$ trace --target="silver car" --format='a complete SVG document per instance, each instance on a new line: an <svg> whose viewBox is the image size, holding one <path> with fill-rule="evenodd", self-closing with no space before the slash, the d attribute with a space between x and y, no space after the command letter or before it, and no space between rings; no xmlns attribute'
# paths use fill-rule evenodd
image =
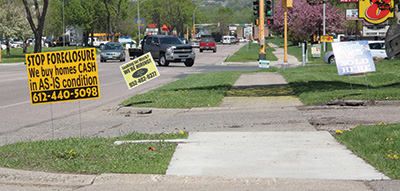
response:
<svg viewBox="0 0 400 191"><path fill-rule="evenodd" d="M117 42L108 42L108 43L104 45L104 46L101 50L100 58L100 62L105 62L108 60L118 60L121 62L125 61L125 50L121 43Z"/></svg>

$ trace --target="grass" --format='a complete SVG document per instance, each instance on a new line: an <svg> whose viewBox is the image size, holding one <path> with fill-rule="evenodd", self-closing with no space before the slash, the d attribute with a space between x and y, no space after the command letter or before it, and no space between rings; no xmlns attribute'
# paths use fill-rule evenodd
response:
<svg viewBox="0 0 400 191"><path fill-rule="evenodd" d="M163 86L143 94L138 94L122 102L122 105L126 106L145 107L175 108L209 107L214 107L219 105L227 92L240 75L240 72L217 72L219 73L214 73L191 75L183 79L169 83Z"/></svg>
<svg viewBox="0 0 400 191"><path fill-rule="evenodd" d="M14 63L25 62L25 55L22 48L11 48L10 51L10 55L5 55L7 54L7 50L1 50L1 59L0 64L3 63ZM44 47L42 48L42 52L50 52L67 50L78 49L82 49L87 48L89 47L80 47L72 46L69 46L65 47ZM29 54L34 53L34 48L32 47L27 47L27 53L25 54Z"/></svg>
<svg viewBox="0 0 400 191"><path fill-rule="evenodd" d="M183 138L187 138L189 133L180 131L175 133L165 134L143 134L133 133L115 138L72 138L57 140L30 142L23 142L1 146L0 149L0 166L4 167L29 170L34 170L54 172L67 172L91 174L108 173L130 173L153 174L165 174L165 173L176 147L176 144L162 142L146 144L131 144L113 145L114 141L119 140L159 140Z"/></svg>
<svg viewBox="0 0 400 191"><path fill-rule="evenodd" d="M304 104L313 104L324 103L333 100L341 99L346 100L395 100L400 99L400 74L396 71L400 70L400 63L396 60L382 60L384 61L375 62L376 72L366 73L366 76L353 77L345 76L339 76L335 65L325 65L305 67L292 68L285 70L279 70L279 73L282 74L291 87ZM350 87L350 79L352 85Z"/></svg>
<svg viewBox="0 0 400 191"><path fill-rule="evenodd" d="M346 145L351 150L374 166L386 175L393 179L399 179L400 177L400 124L395 124L387 125L383 122L377 125L369 126L358 126L349 131L341 132L339 130L335 136L338 140Z"/></svg>
<svg viewBox="0 0 400 191"><path fill-rule="evenodd" d="M226 62L258 62L259 56L260 48L259 44L254 43L248 44L248 43L245 45L232 55L227 58ZM267 60L272 61L277 61L278 59L272 52L276 50L273 48L267 45L266 44L265 49Z"/></svg>
<svg viewBox="0 0 400 191"><path fill-rule="evenodd" d="M306 64L325 64L323 60L323 58L326 52L332 51L331 43L326 43L326 47L327 51L323 51L323 45L321 42L321 57L312 57L312 53L311 49L313 45L309 44L308 44L307 48L308 52L308 61L310 61ZM295 56L301 63L302 60L302 46L294 45L293 44L291 41L288 41L287 50L287 54ZM280 38L268 38L267 41L268 42L272 43L282 48L284 48L284 42L283 38L279 37Z"/></svg>

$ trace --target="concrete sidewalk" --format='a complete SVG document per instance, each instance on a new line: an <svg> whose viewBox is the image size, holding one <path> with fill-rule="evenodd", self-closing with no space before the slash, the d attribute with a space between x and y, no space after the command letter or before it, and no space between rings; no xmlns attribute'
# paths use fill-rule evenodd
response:
<svg viewBox="0 0 400 191"><path fill-rule="evenodd" d="M280 122L278 127L274 128L275 132L268 131L248 132L198 132L190 134L188 143L179 144L166 175L214 176L236 178L281 178L347 180L382 180L388 178L341 145L327 132L315 132L314 128L307 124L287 120ZM286 114L281 116L270 116L281 118L289 117L298 121L305 120L295 107L301 105L300 100L286 96L281 96L279 100L271 100L256 98L256 103L270 113L284 110ZM233 87L243 87L288 85L283 77L276 73L253 73L241 75ZM234 100L235 108L242 108L244 112L251 105L245 100ZM234 105L223 103L223 105Z"/></svg>
<svg viewBox="0 0 400 191"><path fill-rule="evenodd" d="M368 191L375 190L396 191L400 186L400 181L389 179L336 141L328 132L316 130L296 108L302 104L296 97L286 96L279 97L243 98L225 98L220 107L214 108L202 108L167 110L163 109L153 109L152 115L139 115L135 113L147 108L120 108L116 110L103 108L96 111L95 117L84 117L91 120L83 124L97 133L93 136L117 136L123 132L135 131L140 132L171 132L177 127L183 127L191 133L187 142L179 144L168 169L166 175L116 174L84 175L80 174L50 173L0 168L0 190L95 190L99 191L118 190L189 190L193 191L208 190L265 190L284 191L289 190L306 191L310 190L339 191ZM238 88L269 86L286 86L287 84L283 77L276 73L255 73L241 75L234 86ZM69 131L71 129L60 129L59 134Z"/></svg>

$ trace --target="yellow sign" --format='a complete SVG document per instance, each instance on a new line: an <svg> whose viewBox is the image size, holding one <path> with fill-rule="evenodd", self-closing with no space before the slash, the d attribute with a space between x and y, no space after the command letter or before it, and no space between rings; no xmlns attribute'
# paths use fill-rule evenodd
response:
<svg viewBox="0 0 400 191"><path fill-rule="evenodd" d="M392 0L362 0L364 1L359 1L359 18L363 18L367 21L374 24L378 24L384 22L389 18L393 18L394 16L394 1Z"/></svg>
<svg viewBox="0 0 400 191"><path fill-rule="evenodd" d="M293 0L282 0L282 8L292 8L293 6Z"/></svg>
<svg viewBox="0 0 400 191"><path fill-rule="evenodd" d="M321 42L333 42L334 39L333 36L321 36Z"/></svg>
<svg viewBox="0 0 400 191"><path fill-rule="evenodd" d="M120 66L121 71L125 79L127 85L129 89L131 89L135 87L151 80L159 76L160 76L159 72L150 53L148 53L127 63Z"/></svg>
<svg viewBox="0 0 400 191"><path fill-rule="evenodd" d="M94 47L89 49L81 49L43 53L27 54L26 59L27 71L29 83L30 96L32 105L50 103L71 101L91 99L96 99L100 97L98 74L96 55Z"/></svg>

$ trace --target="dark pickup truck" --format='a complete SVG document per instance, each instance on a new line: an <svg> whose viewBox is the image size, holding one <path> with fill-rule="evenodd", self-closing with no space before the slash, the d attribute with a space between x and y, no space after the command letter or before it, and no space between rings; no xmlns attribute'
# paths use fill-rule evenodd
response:
<svg viewBox="0 0 400 191"><path fill-rule="evenodd" d="M150 52L154 60L158 62L160 66L168 66L170 62L184 62L185 66L189 67L193 66L195 58L195 54L194 50L191 45L187 44L183 44L183 43L178 37L169 35L150 35L145 37L141 43L141 49L135 48L128 49L130 58L135 58L142 55Z"/></svg>
<svg viewBox="0 0 400 191"><path fill-rule="evenodd" d="M340 37L340 41L348 41L365 40L375 40L373 41L381 40L385 40L385 36L358 36L352 35L348 35L346 36L342 36Z"/></svg>

